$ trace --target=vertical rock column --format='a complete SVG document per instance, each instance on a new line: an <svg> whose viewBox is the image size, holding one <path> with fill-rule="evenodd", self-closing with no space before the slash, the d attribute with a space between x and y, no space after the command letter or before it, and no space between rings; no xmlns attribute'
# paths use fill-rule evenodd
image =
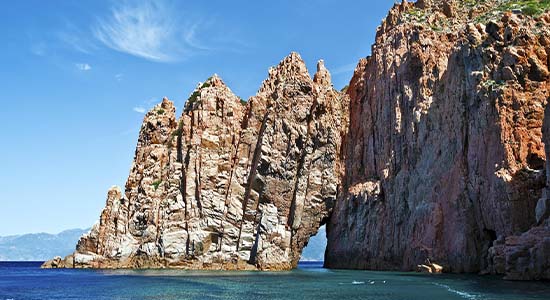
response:
<svg viewBox="0 0 550 300"><path fill-rule="evenodd" d="M275 67L271 68L257 95L246 102L235 96L216 74L197 87L188 100L181 118L176 122L173 104L166 99L146 114L140 133L135 157L126 186L125 197L116 188L111 190L99 224L87 235L82 238L74 255L75 267L134 268L239 269L285 270L295 267L308 240L328 218L336 198L339 182L339 156L342 131L346 126L347 98L333 89L328 71L320 61L313 81L298 53L292 53ZM59 267L62 263L60 258L51 264Z"/></svg>

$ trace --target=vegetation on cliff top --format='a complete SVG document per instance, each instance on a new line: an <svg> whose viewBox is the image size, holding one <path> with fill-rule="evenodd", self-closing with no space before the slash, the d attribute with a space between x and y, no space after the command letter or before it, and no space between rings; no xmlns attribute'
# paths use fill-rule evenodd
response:
<svg viewBox="0 0 550 300"><path fill-rule="evenodd" d="M496 11L501 12L516 10L521 12L527 15L534 16L538 16L546 11L550 10L550 0L501 0L497 2ZM488 2L488 0L466 0L462 2L466 7L472 8L476 8L480 4L484 4Z"/></svg>
<svg viewBox="0 0 550 300"><path fill-rule="evenodd" d="M484 24L491 20L500 19L504 13L511 11L533 17L537 17L550 10L550 0L465 0L463 1L454 1L454 4L447 5L443 5L439 2L425 9L420 8L418 5L411 5L402 15L402 21L423 24L428 23L433 31L449 33L453 31L453 25L462 25L472 21ZM429 9L441 10L447 17L443 18L437 17Z"/></svg>
<svg viewBox="0 0 550 300"><path fill-rule="evenodd" d="M201 89L207 88L211 86L211 81L213 77L214 76L210 76L205 82L200 85L200 87L196 88L189 98L188 99L186 105L186 111L188 106L189 110L193 104L197 101L200 96L201 92L200 93Z"/></svg>
<svg viewBox="0 0 550 300"><path fill-rule="evenodd" d="M497 10L501 11L520 10L527 15L533 16L537 16L549 10L550 10L550 0L527 0L529 1L521 0L510 0L506 1L499 6Z"/></svg>

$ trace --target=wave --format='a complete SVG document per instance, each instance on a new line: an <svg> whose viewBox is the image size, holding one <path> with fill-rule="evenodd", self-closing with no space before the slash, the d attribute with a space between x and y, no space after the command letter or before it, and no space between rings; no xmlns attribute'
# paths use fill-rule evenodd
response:
<svg viewBox="0 0 550 300"><path fill-rule="evenodd" d="M450 292L458 295L466 299L470 299L473 300L478 299L478 296L473 294L468 293L463 291L456 290L446 285L438 283L433 283L437 286L438 286L442 287L446 289Z"/></svg>

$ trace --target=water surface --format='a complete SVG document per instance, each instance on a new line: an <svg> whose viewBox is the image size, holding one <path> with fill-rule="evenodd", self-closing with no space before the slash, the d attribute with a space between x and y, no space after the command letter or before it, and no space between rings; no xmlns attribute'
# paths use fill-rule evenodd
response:
<svg viewBox="0 0 550 300"><path fill-rule="evenodd" d="M490 299L498 300L515 299L550 299L550 282L513 282L501 280L497 277L484 277L473 275L448 275L434 276L412 273L359 271L347 270L324 270L319 263L301 263L299 269L288 272L223 272L201 271L157 270L138 271L126 270L116 271L94 270L39 270L40 263L16 263L0 262L0 300L39 299L248 299L331 299L346 300L350 299L393 300L402 299L413 300Z"/></svg>

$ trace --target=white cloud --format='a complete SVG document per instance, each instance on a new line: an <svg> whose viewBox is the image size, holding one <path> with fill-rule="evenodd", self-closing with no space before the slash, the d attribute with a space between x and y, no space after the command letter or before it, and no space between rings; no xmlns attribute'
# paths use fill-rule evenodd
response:
<svg viewBox="0 0 550 300"><path fill-rule="evenodd" d="M185 42L190 46L197 49L204 50L210 50L210 47L204 45L199 41L198 41L196 37L196 33L199 28L200 27L198 26L203 24L196 23L191 25L186 32L183 33L183 37Z"/></svg>
<svg viewBox="0 0 550 300"><path fill-rule="evenodd" d="M72 49L84 54L91 55L95 52L98 48L97 42L93 39L90 38L90 33L88 29L83 29L76 25L72 22L68 20L65 20L63 30L56 33L57 39Z"/></svg>
<svg viewBox="0 0 550 300"><path fill-rule="evenodd" d="M345 73L353 73L357 65L357 63L353 63L345 65L333 69L332 71L329 69L330 70L332 75L337 75Z"/></svg>
<svg viewBox="0 0 550 300"><path fill-rule="evenodd" d="M240 52L250 50L250 45L239 37L237 28L218 23L222 19L212 15L202 16L185 9L184 1L160 0L147 0L139 1L122 0L112 1L113 6L106 14L99 16L86 28L80 28L67 20L64 30L57 33L57 39L74 50L89 55L95 55L104 47L123 53L158 62L171 62L184 60L194 55L217 51ZM38 46L30 50L35 54L42 55L44 51Z"/></svg>
<svg viewBox="0 0 550 300"><path fill-rule="evenodd" d="M150 106L159 102L159 97L152 97L145 101L146 106L147 105Z"/></svg>
<svg viewBox="0 0 550 300"><path fill-rule="evenodd" d="M138 4L126 2L112 9L111 14L106 18L99 19L97 24L92 30L95 38L111 49L154 61L167 62L179 60L191 55L193 51L207 49L196 39L199 23L191 24L183 24L170 13L176 9L170 9L163 1L145 1Z"/></svg>
<svg viewBox="0 0 550 300"><path fill-rule="evenodd" d="M134 107L133 110L138 113L143 114L146 112L146 109L140 106L136 107Z"/></svg>
<svg viewBox="0 0 550 300"><path fill-rule="evenodd" d="M33 54L39 56L44 56L46 53L46 44L42 42L38 42L40 43L33 44L31 45L31 49L30 49Z"/></svg>
<svg viewBox="0 0 550 300"><path fill-rule="evenodd" d="M80 33L75 33L61 32L56 36L64 43L69 46L73 49L79 52L90 55L94 51L95 51L97 46L93 44L89 39L83 38L84 34Z"/></svg>
<svg viewBox="0 0 550 300"><path fill-rule="evenodd" d="M121 73L117 73L119 74L115 74L115 76L114 76L117 81L122 81L123 77L123 74Z"/></svg>
<svg viewBox="0 0 550 300"><path fill-rule="evenodd" d="M133 108L133 112L134 111L142 114L147 112L149 106L149 108L154 106L155 104L159 103L161 98L157 97L151 97L151 98L144 100L137 106Z"/></svg>
<svg viewBox="0 0 550 300"><path fill-rule="evenodd" d="M78 63L74 65L80 70L83 71L87 71L91 70L92 67L88 64L86 63Z"/></svg>

